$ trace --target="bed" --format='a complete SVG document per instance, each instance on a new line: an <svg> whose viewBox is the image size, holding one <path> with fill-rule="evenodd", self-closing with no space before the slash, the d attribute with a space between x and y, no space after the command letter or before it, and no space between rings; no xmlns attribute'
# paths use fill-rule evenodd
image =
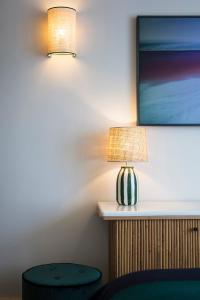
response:
<svg viewBox="0 0 200 300"><path fill-rule="evenodd" d="M130 274L123 276L107 284L100 289L95 295L92 300L134 300L196 300L200 300L200 269L169 269L167 270L153 270L130 273Z"/></svg>

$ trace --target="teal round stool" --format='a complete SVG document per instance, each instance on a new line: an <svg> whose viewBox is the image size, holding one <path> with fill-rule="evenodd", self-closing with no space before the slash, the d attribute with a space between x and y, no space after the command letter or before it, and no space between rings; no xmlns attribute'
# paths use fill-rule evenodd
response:
<svg viewBox="0 0 200 300"><path fill-rule="evenodd" d="M66 263L55 263L53 264L49 264L36 266L26 271L22 275L22 300L86 300L90 299L101 286L101 281L102 273L98 269L91 267L83 265Z"/></svg>

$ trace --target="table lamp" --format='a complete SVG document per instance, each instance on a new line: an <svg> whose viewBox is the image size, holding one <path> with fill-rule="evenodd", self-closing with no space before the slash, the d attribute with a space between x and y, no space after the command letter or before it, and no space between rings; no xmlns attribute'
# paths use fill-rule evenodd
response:
<svg viewBox="0 0 200 300"><path fill-rule="evenodd" d="M125 162L125 166L122 166L119 172L117 177L116 190L116 199L119 205L135 205L138 200L138 185L136 176L134 170L133 166L128 166L128 162L140 162L147 161L147 151L146 136L146 132L145 128L139 127L112 127L109 131L108 157L108 161L113 162Z"/></svg>

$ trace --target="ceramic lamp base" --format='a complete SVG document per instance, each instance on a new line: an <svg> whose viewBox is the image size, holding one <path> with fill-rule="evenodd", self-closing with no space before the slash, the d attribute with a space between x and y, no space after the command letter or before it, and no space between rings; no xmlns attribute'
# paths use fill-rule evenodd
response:
<svg viewBox="0 0 200 300"><path fill-rule="evenodd" d="M119 205L123 205L125 206L132 205L136 205L136 204L138 200L138 187L136 175L135 175L133 167L123 166L120 170L117 177L116 194L117 201Z"/></svg>

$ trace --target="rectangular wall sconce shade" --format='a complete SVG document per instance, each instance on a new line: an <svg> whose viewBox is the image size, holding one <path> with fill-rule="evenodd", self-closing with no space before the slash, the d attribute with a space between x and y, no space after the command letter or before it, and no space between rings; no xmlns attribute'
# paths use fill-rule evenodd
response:
<svg viewBox="0 0 200 300"><path fill-rule="evenodd" d="M72 8L66 7L53 7L48 10L48 56L55 54L67 54L71 55L76 56L76 10Z"/></svg>

